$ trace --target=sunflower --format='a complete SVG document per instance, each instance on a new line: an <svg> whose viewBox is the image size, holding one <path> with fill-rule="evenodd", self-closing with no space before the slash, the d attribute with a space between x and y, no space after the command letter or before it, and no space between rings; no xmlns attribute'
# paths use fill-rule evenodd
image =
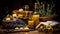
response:
<svg viewBox="0 0 60 34"><path fill-rule="evenodd" d="M40 26L39 31L43 31L42 32L44 31L44 26Z"/></svg>
<svg viewBox="0 0 60 34"><path fill-rule="evenodd" d="M46 30L47 28L48 32L52 32L53 30L52 26L48 24L47 26L46 24Z"/></svg>

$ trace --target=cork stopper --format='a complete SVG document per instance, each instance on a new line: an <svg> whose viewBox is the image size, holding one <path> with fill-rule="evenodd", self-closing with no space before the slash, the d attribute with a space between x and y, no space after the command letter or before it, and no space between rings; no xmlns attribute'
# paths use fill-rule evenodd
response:
<svg viewBox="0 0 60 34"><path fill-rule="evenodd" d="M35 2L34 10L37 11L38 9L38 4L39 3Z"/></svg>

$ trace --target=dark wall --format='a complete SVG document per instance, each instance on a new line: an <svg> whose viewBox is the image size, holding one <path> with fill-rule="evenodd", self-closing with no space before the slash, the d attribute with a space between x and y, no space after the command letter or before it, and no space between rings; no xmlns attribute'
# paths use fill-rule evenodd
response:
<svg viewBox="0 0 60 34"><path fill-rule="evenodd" d="M34 5L35 0L30 1L32 0L0 0L0 21L1 23L3 19L8 13L11 14L12 12L12 10L18 9L23 7L23 6L27 4L28 5L33 8L32 6ZM31 10L32 10L32 9L31 8Z"/></svg>
<svg viewBox="0 0 60 34"><path fill-rule="evenodd" d="M12 11L13 10L17 9L22 8L22 6L26 5L26 4L30 6L30 10L34 10L34 3L37 1L35 0L0 0L0 21L9 13L10 15ZM60 18L60 13L59 6L60 8L59 4L59 0L54 1L56 0L39 0L40 2L44 2L51 3L53 1L55 4L55 8L54 6L53 12L54 12L58 15L59 15L57 18L57 20ZM7 7L9 8L6 8ZM8 12L7 11L8 9Z"/></svg>

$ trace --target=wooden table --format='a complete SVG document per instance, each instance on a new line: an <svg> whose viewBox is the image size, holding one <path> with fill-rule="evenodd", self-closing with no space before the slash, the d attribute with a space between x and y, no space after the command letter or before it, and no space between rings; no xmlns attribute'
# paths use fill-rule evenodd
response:
<svg viewBox="0 0 60 34"><path fill-rule="evenodd" d="M10 32L8 33L4 32L0 32L0 34L60 34L60 33L51 33L39 32L36 30L35 31L23 32Z"/></svg>

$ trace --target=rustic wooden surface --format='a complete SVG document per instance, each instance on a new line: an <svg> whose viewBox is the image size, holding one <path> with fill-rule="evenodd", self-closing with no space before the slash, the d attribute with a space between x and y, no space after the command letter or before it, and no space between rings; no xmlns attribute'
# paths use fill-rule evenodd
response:
<svg viewBox="0 0 60 34"><path fill-rule="evenodd" d="M60 33L47 33L35 31L32 31L28 32L20 32L10 33L6 33L0 32L0 34L60 34Z"/></svg>

